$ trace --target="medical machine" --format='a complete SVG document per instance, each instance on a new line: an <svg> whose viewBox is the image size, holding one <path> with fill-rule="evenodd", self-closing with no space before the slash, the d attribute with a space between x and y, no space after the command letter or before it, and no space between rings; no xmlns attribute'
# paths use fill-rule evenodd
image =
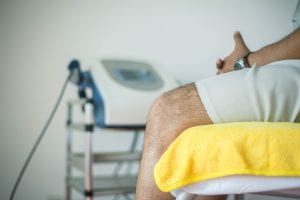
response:
<svg viewBox="0 0 300 200"><path fill-rule="evenodd" d="M75 60L70 63L69 70L73 71L73 78L71 78L72 82L78 85L80 97L85 97L85 88L90 88L92 91L92 98L94 106L94 115L95 125L107 128L123 128L144 127L146 122L146 116L152 104L158 96L164 92L177 86L176 81L161 70L148 63L139 61L116 59L100 59L86 66L90 69L82 73L79 64L79 62Z"/></svg>
<svg viewBox="0 0 300 200"><path fill-rule="evenodd" d="M79 62L73 59L68 66L69 73L51 113L28 156L18 176L8 199L13 200L21 180L37 148L54 116L66 90L67 85L70 81L78 86L79 96L83 101L83 110L85 114L85 125L84 132L92 133L94 125L103 128L118 128L134 130L134 137L131 148L129 152L98 154L96 162L118 161L116 173L121 169L120 167L124 161L132 162L140 159L140 153L134 151L138 140L138 130L145 127L147 114L152 104L158 96L164 92L177 86L176 81L165 73L160 68L155 68L148 63L139 61L115 59L100 59L86 66L90 69L86 71L81 70ZM107 177L100 181L95 181L101 185L100 189L94 189L92 182L93 178L92 167L94 160L92 156L92 134L87 134L84 156L72 153L71 141L72 109L72 103L68 103L68 117L67 124L69 129L68 134L67 146L68 160L66 170L67 177L66 198L71 199L71 185L75 185L78 190L77 179L72 180L71 173L72 170L70 166L74 164L72 159L78 160L76 162L84 160L84 168L85 178L83 186L86 199L91 199L94 193L115 194L127 194L133 192L136 184L136 176L131 176L121 177L117 176ZM74 129L78 128L75 124Z"/></svg>

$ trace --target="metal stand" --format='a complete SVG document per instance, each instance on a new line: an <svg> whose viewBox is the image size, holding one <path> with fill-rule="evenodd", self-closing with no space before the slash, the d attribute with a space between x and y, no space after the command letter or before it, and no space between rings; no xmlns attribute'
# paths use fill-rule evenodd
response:
<svg viewBox="0 0 300 200"><path fill-rule="evenodd" d="M244 194L235 194L234 196L234 200L244 200L245 198L244 199Z"/></svg>
<svg viewBox="0 0 300 200"><path fill-rule="evenodd" d="M137 176L131 174L132 163L140 161L141 152L136 151L136 147L140 130L136 129L129 130L134 132L134 136L129 151L123 152L95 153L93 151L93 137L94 133L93 106L92 101L88 100L70 101L68 102L67 123L68 130L67 131L67 142L66 149L67 153L65 195L66 200L72 200L72 188L83 194L86 200L92 200L94 196L109 195L115 195L114 199L118 199L121 195L127 199L131 199L128 194L136 192L135 191ZM105 176L93 176L93 165L103 163L105 162L112 162L117 164L113 174ZM74 153L72 150L73 130L79 130L85 133L84 138L85 141L82 153ZM74 105L78 105L84 108L83 110L85 119L84 124L77 124L72 122L73 108ZM82 177L75 177L72 173L73 168L79 169L83 173ZM127 169L125 175L120 175L119 172L124 164L127 164Z"/></svg>

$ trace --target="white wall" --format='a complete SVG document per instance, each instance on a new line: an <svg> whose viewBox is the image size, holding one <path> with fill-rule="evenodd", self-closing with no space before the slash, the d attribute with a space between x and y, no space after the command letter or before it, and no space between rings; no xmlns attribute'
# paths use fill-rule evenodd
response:
<svg viewBox="0 0 300 200"><path fill-rule="evenodd" d="M143 59L157 63L169 73L184 82L189 82L202 78L214 75L215 71L214 63L216 58L226 56L233 47L232 33L236 30L241 30L251 50L255 50L265 44L277 40L290 31L292 27L290 19L296 4L296 0L263 0L241 1L235 0L219 1L215 0L207 1L201 0L143 1L139 0L125 1L94 0L88 1L20 1L0 0L0 90L1 94L0 115L1 138L0 143L0 199L7 199L17 175L23 163L50 111L67 74L66 66L73 57L86 60L97 57L126 57ZM65 103L63 103L25 175L15 199L23 199L38 200L45 199L52 195L63 195L65 152ZM70 87L63 101L75 95L74 87ZM110 142L117 138L109 138ZM115 143L116 147L121 143Z"/></svg>

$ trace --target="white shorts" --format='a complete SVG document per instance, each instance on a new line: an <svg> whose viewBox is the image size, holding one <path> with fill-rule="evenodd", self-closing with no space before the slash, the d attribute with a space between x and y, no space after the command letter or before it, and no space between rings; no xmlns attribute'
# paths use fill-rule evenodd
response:
<svg viewBox="0 0 300 200"><path fill-rule="evenodd" d="M231 72L201 80L195 82L199 95L206 110L211 120L215 123L240 122L245 121L272 121L277 122L281 121L290 122L300 122L300 60L284 60L282 61L274 62L262 67L253 66L249 69Z"/></svg>

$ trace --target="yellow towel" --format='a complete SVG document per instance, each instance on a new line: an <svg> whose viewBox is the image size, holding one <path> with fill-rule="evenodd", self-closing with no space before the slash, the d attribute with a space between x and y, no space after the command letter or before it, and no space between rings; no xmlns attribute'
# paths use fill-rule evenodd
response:
<svg viewBox="0 0 300 200"><path fill-rule="evenodd" d="M241 175L245 174L250 175L273 176L300 176L300 123L248 122L241 123L234 123L197 126L186 130L173 142L157 163L154 170L154 174L157 185L163 191L168 192L188 184L194 183L203 180L231 175Z"/></svg>

